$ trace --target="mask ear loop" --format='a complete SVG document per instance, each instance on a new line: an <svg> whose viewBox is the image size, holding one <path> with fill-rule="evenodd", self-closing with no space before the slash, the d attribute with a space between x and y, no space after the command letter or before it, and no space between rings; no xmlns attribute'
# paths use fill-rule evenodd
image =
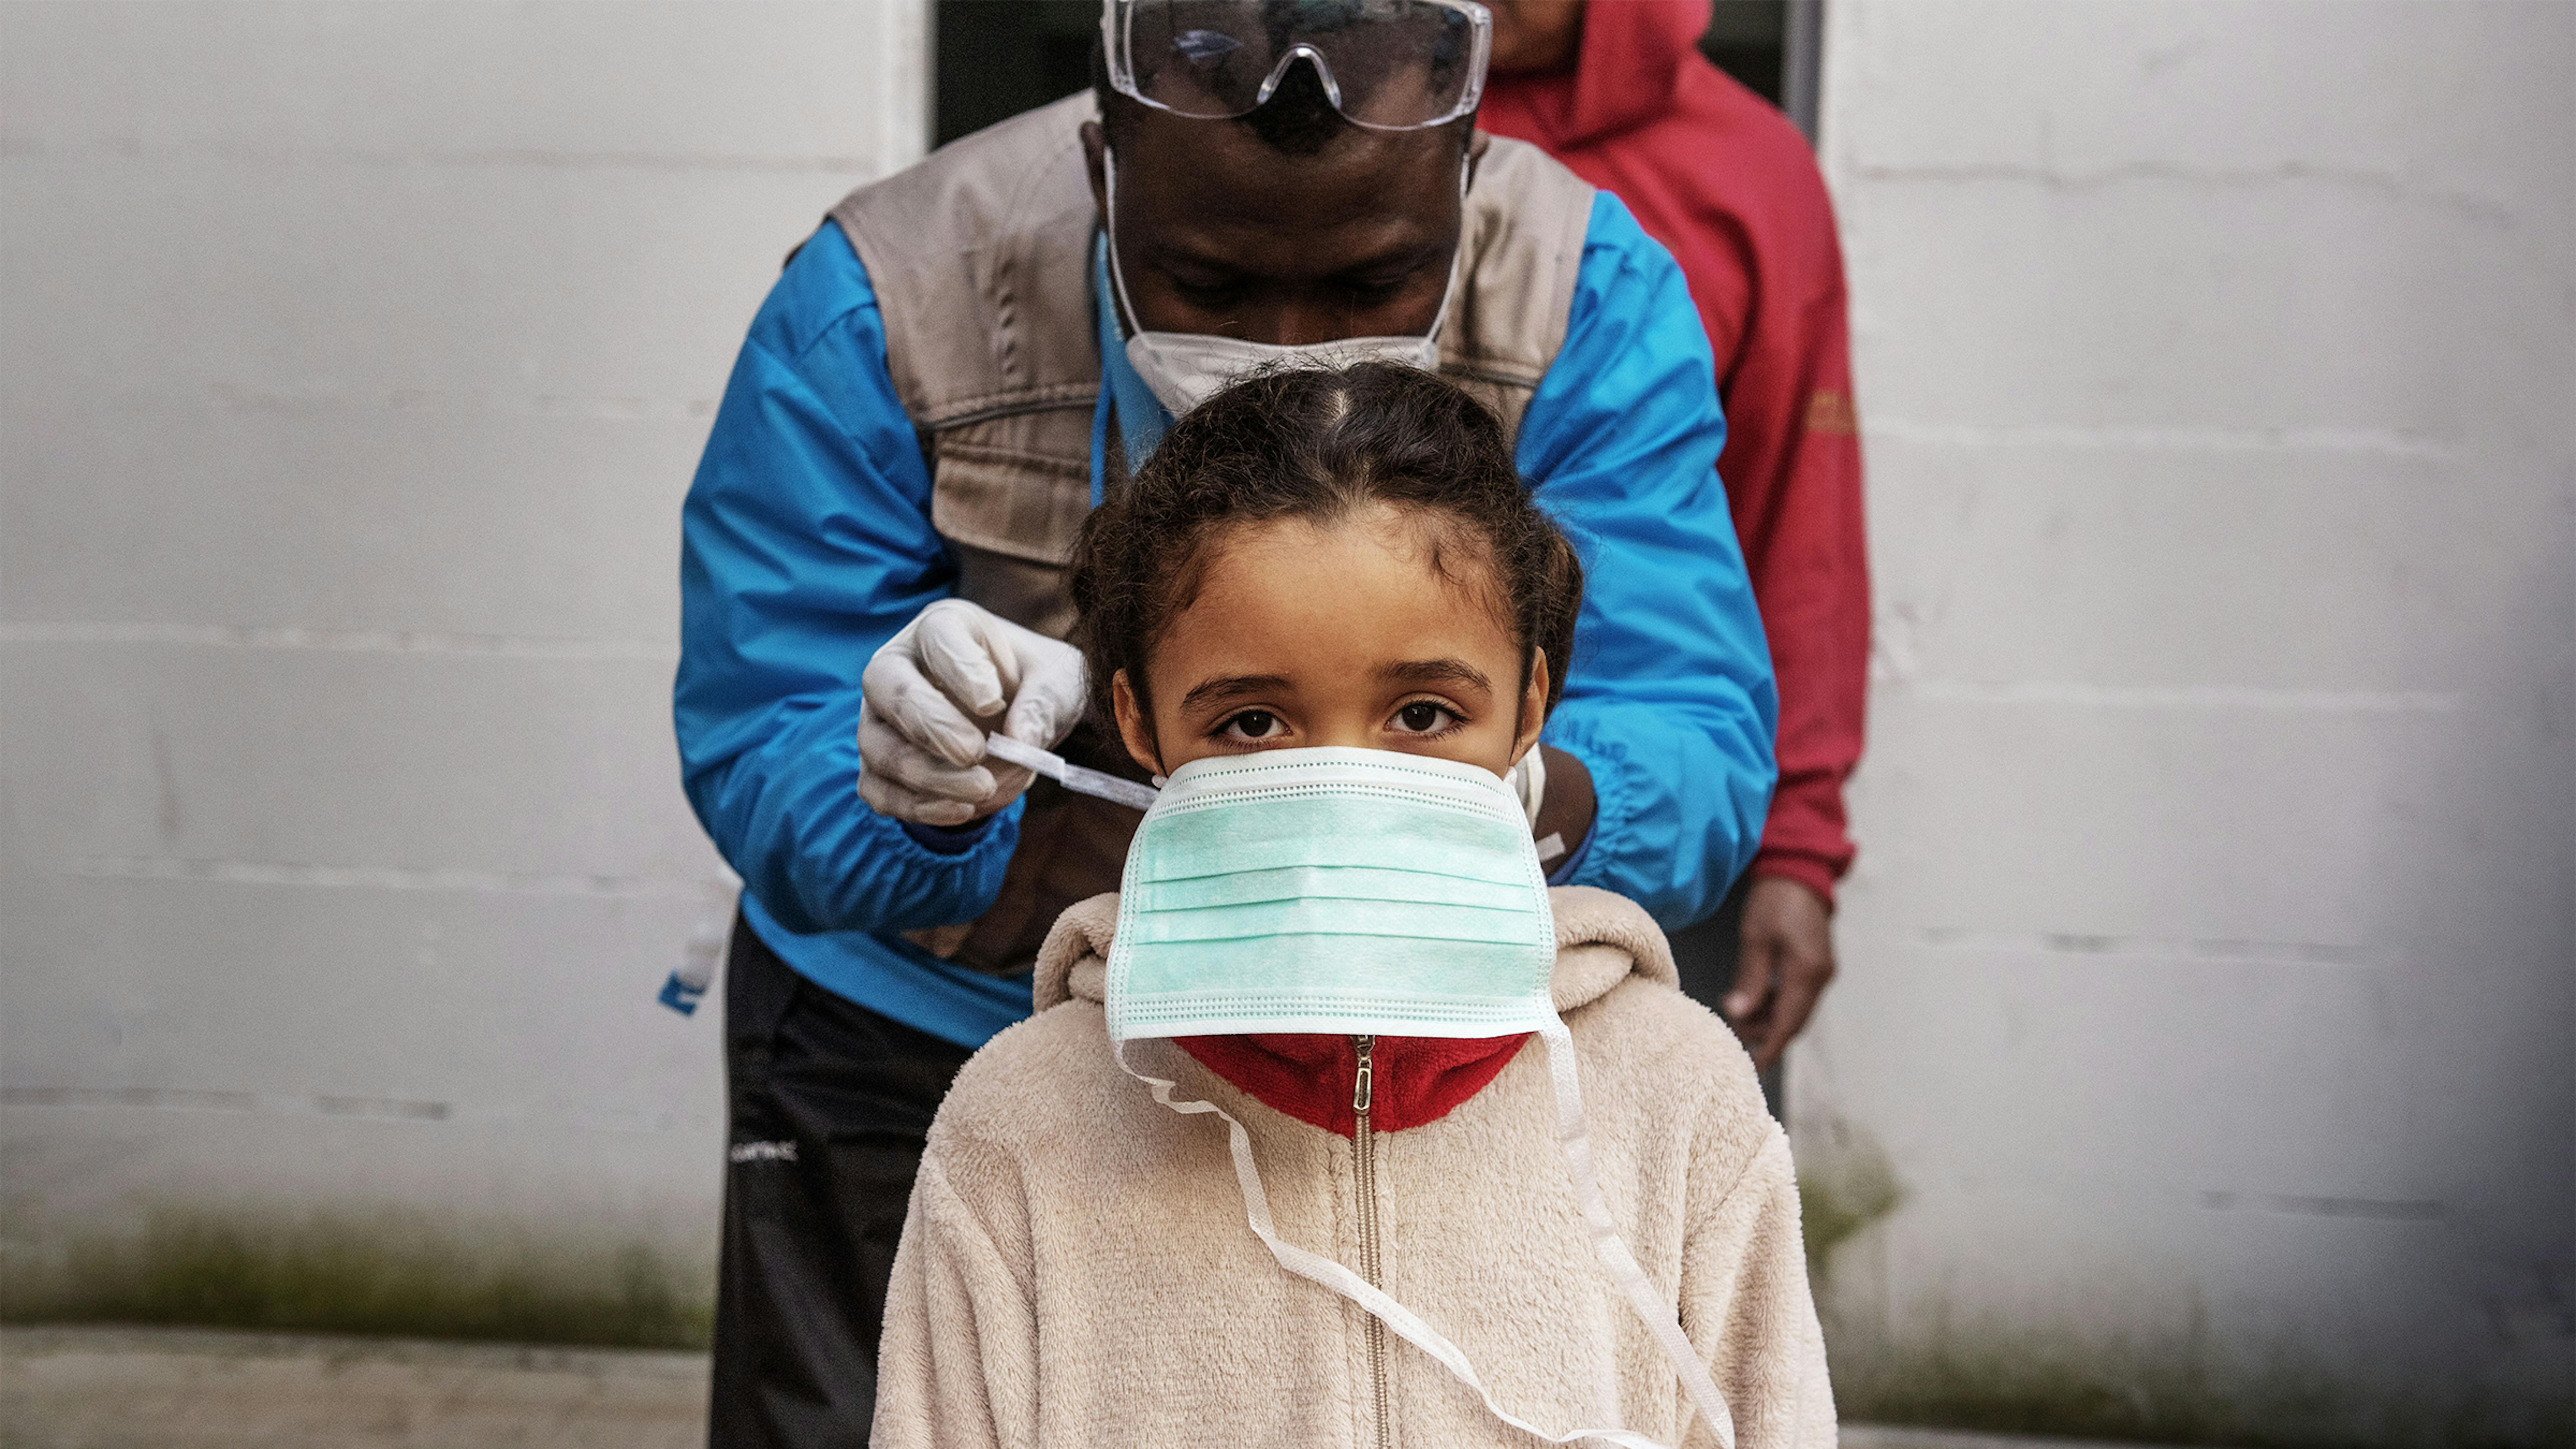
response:
<svg viewBox="0 0 2576 1449"><path fill-rule="evenodd" d="M1104 228L1110 273L1117 300L1131 339L1144 330L1125 286L1116 237L1115 208L1116 185L1114 151L1104 136L1102 153L1104 172Z"/></svg>
<svg viewBox="0 0 2576 1449"><path fill-rule="evenodd" d="M1618 1232L1598 1181L1582 1107L1570 1031L1553 1011L1537 1033L1545 1046L1557 1106L1559 1138L1597 1259L1628 1299L1633 1310L1662 1348L1690 1400L1710 1425L1723 1449L1734 1449L1735 1435L1730 1411L1703 1362L1691 1346L1674 1310L1656 1291Z"/></svg>
<svg viewBox="0 0 2576 1449"><path fill-rule="evenodd" d="M1430 327L1424 335L1425 339L1436 344L1443 330L1457 291L1468 241L1468 223L1467 200L1472 178L1472 152L1462 155L1459 178L1460 232L1453 249L1452 260L1440 306Z"/></svg>

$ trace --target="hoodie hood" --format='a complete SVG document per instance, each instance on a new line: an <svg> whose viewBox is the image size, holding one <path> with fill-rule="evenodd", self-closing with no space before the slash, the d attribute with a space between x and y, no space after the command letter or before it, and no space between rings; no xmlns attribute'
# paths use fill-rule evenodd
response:
<svg viewBox="0 0 2576 1449"><path fill-rule="evenodd" d="M1637 904L1615 894L1590 887L1555 887L1548 892L1556 929L1558 956L1551 982L1554 1007L1561 1015L1600 998L1632 974L1676 988L1678 977L1664 934ZM1109 892L1069 907L1055 924L1039 954L1033 981L1033 1009L1039 1013L1070 1000L1101 1002L1105 999L1106 958L1115 934L1119 896Z"/></svg>
<svg viewBox="0 0 2576 1449"><path fill-rule="evenodd" d="M1586 5L1577 56L1571 70L1547 74L1499 75L1490 78L1483 106L1487 113L1509 112L1527 126L1494 127L1508 134L1534 130L1550 151L1586 145L1669 114L1685 65L1698 59L1696 47L1710 20L1710 0L1619 0Z"/></svg>

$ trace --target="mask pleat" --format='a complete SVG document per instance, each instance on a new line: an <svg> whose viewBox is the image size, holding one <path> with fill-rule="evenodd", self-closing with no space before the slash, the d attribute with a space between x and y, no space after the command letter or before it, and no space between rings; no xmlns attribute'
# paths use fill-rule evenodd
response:
<svg viewBox="0 0 2576 1449"><path fill-rule="evenodd" d="M1150 883L1302 867L1385 868L1393 865L1411 873L1526 887L1528 881L1517 872L1517 857L1527 843L1525 819L1501 820L1492 812L1424 806L1417 800L1345 795L1334 799L1320 817L1314 797L1258 798L1225 802L1222 807L1175 811L1154 820L1155 845L1140 880ZM1332 829L1318 828L1319 817L1332 820Z"/></svg>
<svg viewBox="0 0 2576 1449"><path fill-rule="evenodd" d="M1332 899L1291 899L1174 911L1146 908L1136 913L1137 945L1158 945L1264 936L1323 936L1471 942L1510 945L1529 943L1531 930L1529 915L1500 909L1378 900Z"/></svg>
<svg viewBox="0 0 2576 1449"><path fill-rule="evenodd" d="M1528 886L1403 868L1309 865L1238 871L1141 883L1141 908L1150 911L1175 911L1306 899L1391 901L1440 906L1478 907L1502 911L1525 911Z"/></svg>
<svg viewBox="0 0 2576 1449"><path fill-rule="evenodd" d="M1259 935L1190 941L1185 950L1155 950L1137 955L1125 980L1126 1006L1158 996L1179 996L1203 1003L1220 1000L1258 1019L1250 999L1269 1001L1301 991L1345 1008L1372 1000L1437 999L1444 991L1482 998L1518 993L1525 1006L1543 1000L1554 950L1523 938L1519 943L1431 938L1418 933L1404 937L1323 934Z"/></svg>

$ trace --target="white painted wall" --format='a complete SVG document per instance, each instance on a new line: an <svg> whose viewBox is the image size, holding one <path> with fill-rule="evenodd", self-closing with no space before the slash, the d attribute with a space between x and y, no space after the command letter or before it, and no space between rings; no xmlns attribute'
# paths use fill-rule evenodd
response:
<svg viewBox="0 0 2576 1449"><path fill-rule="evenodd" d="M686 1022L652 1003L662 978L729 909L720 867L681 798L667 709L677 630L677 509L744 328L786 253L843 192L920 154L927 115L924 0L728 5L282 3L0 5L0 393L0 964L6 971L4 1162L13 1252L144 1203L411 1204L479 1223L557 1221L603 1240L645 1239L703 1264L712 1252L723 1124L716 1011Z"/></svg>
<svg viewBox="0 0 2576 1449"><path fill-rule="evenodd" d="M1964 1363L2004 1339L2105 1362L2201 1360L2276 1390L2311 1370L2350 1403L2433 1411L2478 1393L2501 1424L2565 1391L2576 1345L2576 258L2576 7L2560 3L1948 3L1830 0L1823 154L1849 249L1878 599L1870 751L1852 801L1863 852L1840 921L1847 968L1795 1070L1803 1160L1830 1176L1876 1141L1905 1190L1904 1205L1834 1263L1843 1368Z"/></svg>

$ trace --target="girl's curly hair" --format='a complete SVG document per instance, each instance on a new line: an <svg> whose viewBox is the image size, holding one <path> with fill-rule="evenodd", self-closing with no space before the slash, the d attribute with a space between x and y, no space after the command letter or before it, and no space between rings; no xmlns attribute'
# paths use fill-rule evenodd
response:
<svg viewBox="0 0 2576 1449"><path fill-rule="evenodd" d="M1115 732L1112 679L1123 670L1148 712L1145 661L1171 620L1194 598L1210 539L1230 526L1294 518L1329 524L1380 502L1416 516L1428 528L1434 566L1453 581L1485 592L1521 647L1524 690L1534 650L1543 650L1550 665L1548 708L1561 696L1582 592L1582 567L1562 530L1534 503L1497 418L1467 394L1427 372L1391 363L1364 362L1341 369L1282 368L1237 381L1179 419L1134 478L1089 515L1074 551L1070 587L1078 618L1074 637L1089 662L1091 707L1102 727Z"/></svg>

